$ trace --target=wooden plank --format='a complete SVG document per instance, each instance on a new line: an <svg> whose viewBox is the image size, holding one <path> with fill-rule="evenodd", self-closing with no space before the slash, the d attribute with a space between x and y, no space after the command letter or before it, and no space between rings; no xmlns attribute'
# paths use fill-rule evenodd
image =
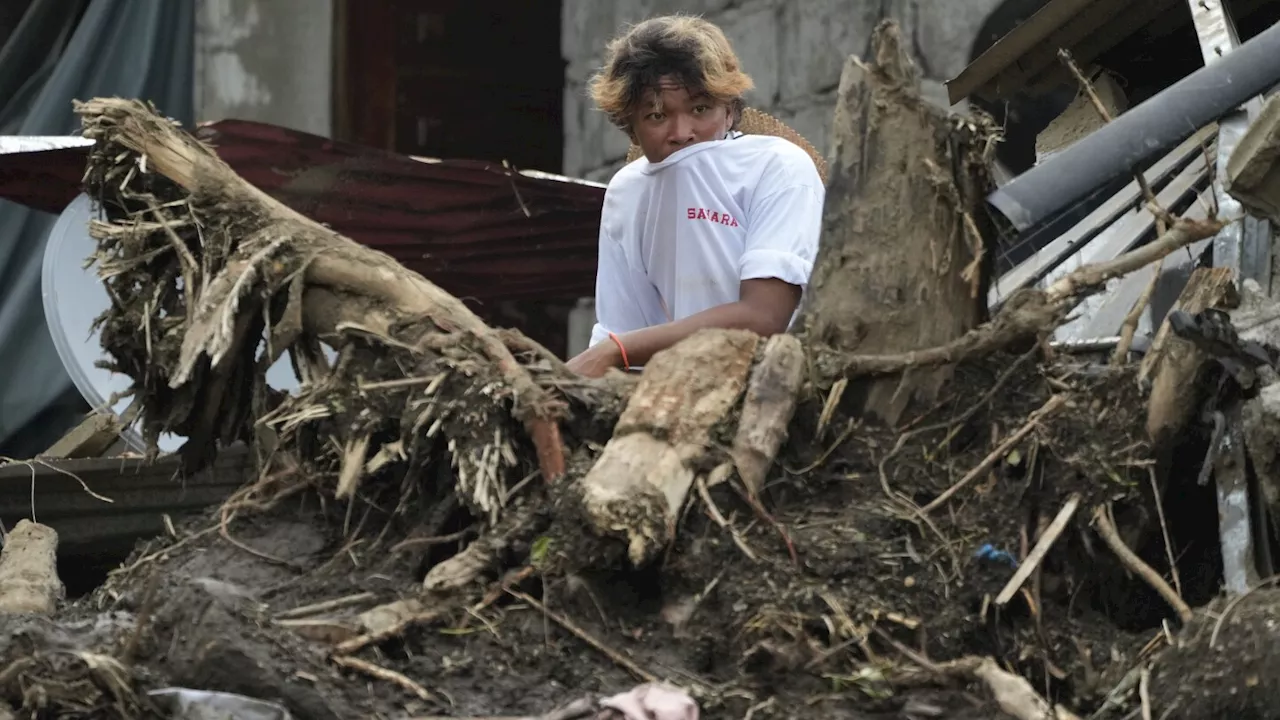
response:
<svg viewBox="0 0 1280 720"><path fill-rule="evenodd" d="M1003 71L1030 50L1042 43L1058 28L1100 0L1051 0L1030 18L1019 25L981 54L956 77L946 83L950 102L954 104L985 87Z"/></svg>
<svg viewBox="0 0 1280 720"><path fill-rule="evenodd" d="M93 412L44 452L39 455L43 458L83 458L100 457L110 449L120 438L120 434L139 414L141 406L136 401L131 403L121 415L110 412Z"/></svg>
<svg viewBox="0 0 1280 720"><path fill-rule="evenodd" d="M163 514L175 516L202 511L221 502L247 481L254 465L246 447L240 446L224 451L210 469L190 477L179 477L176 456L164 456L151 465L139 458L41 459L13 462L0 467L0 520L11 529L21 518L34 519L58 532L62 554L95 553L110 547L126 547L139 538L163 533Z"/></svg>

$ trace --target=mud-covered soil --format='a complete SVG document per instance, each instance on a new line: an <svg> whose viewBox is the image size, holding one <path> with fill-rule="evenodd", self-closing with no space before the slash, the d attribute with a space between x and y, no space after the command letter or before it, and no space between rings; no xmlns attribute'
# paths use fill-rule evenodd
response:
<svg viewBox="0 0 1280 720"><path fill-rule="evenodd" d="M1141 661L1166 645L1162 621L1175 616L1151 590L1119 567L1087 525L1093 506L1110 501L1125 538L1158 571L1168 573L1167 554L1149 490L1150 450L1141 441L1143 403L1130 371L1091 370L1068 356L1045 368L1012 355L961 370L939 405L911 416L905 428L870 428L837 413L819 433L818 418L825 397L807 397L766 490L770 518L760 517L727 485L711 488L710 496L740 539L710 521L705 504L695 496L680 524L679 540L658 568L568 576L535 572L510 588L428 600L448 610L440 620L359 652L357 657L413 679L431 694L427 701L393 683L337 666L327 657L356 614L394 599L418 596L426 569L455 552L466 542L403 544L415 525L373 513L363 521L307 492L277 506L268 513L242 516L218 533L217 513L179 528L180 539L151 540L100 589L60 612L52 648L11 627L0 642L6 664L24 653L53 653L70 647L128 659L137 688L171 684L237 692L286 703L300 718L537 715L585 693L614 694L642 681L608 654L629 659L632 669L686 687L700 701L704 718L1003 718L981 688L915 676L909 682L895 670L912 665L888 639L937 661L991 654L1043 693L1087 715ZM891 497L908 497L922 507L976 466L1054 393L1068 393L1068 405L926 519ZM1224 673L1235 667L1230 648L1254 647L1261 683L1273 682L1268 646L1258 641L1275 621L1246 602L1223 625L1217 651ZM1081 507L1036 574L1005 608L993 602L1046 523L1075 492ZM1214 510L1180 489L1184 507L1168 515L1175 553L1199 563L1206 540L1188 529ZM552 531L507 558L509 568L554 568L558 544ZM16 706L38 682L55 686L75 670L35 672L24 683L0 675L0 691ZM299 606L369 593L343 609L283 624L276 617ZM1182 580L1188 598L1217 592L1211 573L1201 580L1184 568ZM1175 664L1156 667L1152 688L1187 671ZM1169 654L1191 665L1203 656L1194 646ZM540 503L543 491L533 488L523 502Z"/></svg>

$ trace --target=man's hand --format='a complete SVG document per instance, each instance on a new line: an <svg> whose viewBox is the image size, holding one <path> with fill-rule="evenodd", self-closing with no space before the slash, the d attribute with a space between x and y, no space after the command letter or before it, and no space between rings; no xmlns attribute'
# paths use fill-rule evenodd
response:
<svg viewBox="0 0 1280 720"><path fill-rule="evenodd" d="M587 349L567 362L567 367L572 371L583 376L593 378L603 377L609 369L620 367L622 362L621 354L613 340L605 340Z"/></svg>

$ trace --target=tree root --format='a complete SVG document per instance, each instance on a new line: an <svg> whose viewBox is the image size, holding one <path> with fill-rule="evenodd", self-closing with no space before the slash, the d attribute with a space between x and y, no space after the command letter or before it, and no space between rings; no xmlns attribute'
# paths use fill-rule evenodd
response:
<svg viewBox="0 0 1280 720"><path fill-rule="evenodd" d="M1107 282L1163 258L1176 250L1216 234L1224 224L1217 219L1197 220L1184 218L1179 220L1164 234L1152 242L1109 261L1084 266L1070 273L1043 290L1025 289L1013 294L991 321L944 345L912 352L880 355L849 355L828 350L817 353L814 361L822 376L827 378L887 375L910 369L946 365L987 356L1000 351L1022 340L1050 332L1058 326L1069 311L1085 297L1102 289Z"/></svg>

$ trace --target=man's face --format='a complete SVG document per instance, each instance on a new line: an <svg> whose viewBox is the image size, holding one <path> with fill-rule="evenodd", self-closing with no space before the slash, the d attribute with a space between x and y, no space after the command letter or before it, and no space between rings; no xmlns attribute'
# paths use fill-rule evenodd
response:
<svg viewBox="0 0 1280 720"><path fill-rule="evenodd" d="M664 77L646 101L641 103L634 113L631 126L635 141L650 162L660 162L676 151L695 143L723 139L727 134L732 124L730 108L722 103L717 103L704 93L692 93L674 78Z"/></svg>

